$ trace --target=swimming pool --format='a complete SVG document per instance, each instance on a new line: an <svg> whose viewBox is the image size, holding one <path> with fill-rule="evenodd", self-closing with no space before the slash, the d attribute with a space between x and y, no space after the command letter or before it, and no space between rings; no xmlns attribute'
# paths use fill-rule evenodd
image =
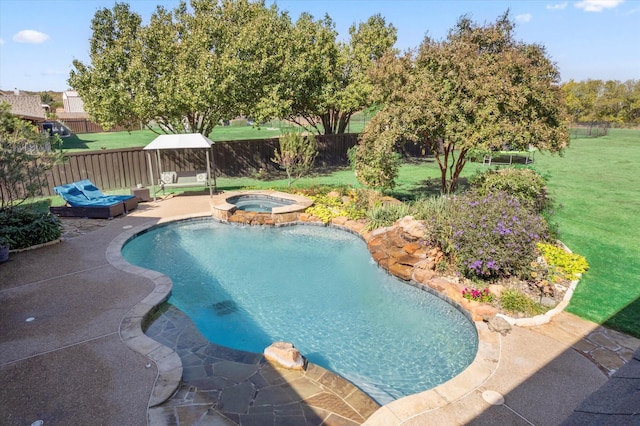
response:
<svg viewBox="0 0 640 426"><path fill-rule="evenodd" d="M316 226L260 227L231 226L210 220L197 220L155 227L129 241L122 249L123 256L131 263L165 273L174 282L173 293L168 301L190 316L202 334L214 343L237 349L261 353L272 341L291 341L308 359L345 377L382 404L397 398L432 388L458 374L472 362L477 351L478 340L475 327L468 318L451 305L425 291L405 284L378 268L359 237L341 230Z"/></svg>

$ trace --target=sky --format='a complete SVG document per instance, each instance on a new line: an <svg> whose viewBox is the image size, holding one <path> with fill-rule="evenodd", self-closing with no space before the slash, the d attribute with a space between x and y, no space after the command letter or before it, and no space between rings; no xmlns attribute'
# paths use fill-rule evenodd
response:
<svg viewBox="0 0 640 426"><path fill-rule="evenodd" d="M461 16L466 15L480 25L491 23L508 10L516 23L515 38L526 43L534 43L544 46L550 59L555 63L560 71L562 81L609 80L640 80L640 0L586 0L574 1L552 0L496 0L492 1L434 0L264 0L269 5L276 3L279 9L288 11L293 21L303 12L310 12L317 20L327 13L335 23L341 41L348 40L348 30L351 25L366 21L372 15L379 14L396 27L398 32L396 47L402 51L418 47L426 35L434 39L443 39ZM74 58L89 65L89 41L91 37L91 21L97 10L115 6L115 0L0 0L0 90L61 91L71 89L67 82ZM156 6L160 4L171 10L178 5L179 0L122 0L147 23Z"/></svg>

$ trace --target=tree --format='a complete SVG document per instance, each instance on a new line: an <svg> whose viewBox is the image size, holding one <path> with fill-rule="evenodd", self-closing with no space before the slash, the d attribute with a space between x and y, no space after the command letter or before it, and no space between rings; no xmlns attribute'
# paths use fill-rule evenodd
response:
<svg viewBox="0 0 640 426"><path fill-rule="evenodd" d="M47 91L40 93L40 98L42 103L45 104L49 105L51 108L55 102L55 101L51 94Z"/></svg>
<svg viewBox="0 0 640 426"><path fill-rule="evenodd" d="M513 37L514 24L510 20L507 12L494 23L481 27L462 16L444 41L436 41L426 37L415 56L410 53L400 58L386 58L379 63L389 72L377 71L378 83L387 86L387 101L376 120L368 125L361 140L356 159L356 173L360 173L366 165L366 144L377 144L379 139L386 148L379 151L378 157L392 156L393 145L389 142L423 141L429 144L441 171L441 190L443 194L454 192L470 149L498 150L508 146L512 149L524 149L530 146L559 153L569 142L565 110L559 86L559 73L542 46L515 41Z"/></svg>
<svg viewBox="0 0 640 426"><path fill-rule="evenodd" d="M93 34L90 45L91 65L76 60L68 82L83 98L87 112L106 129L118 125L130 126L140 122L152 129L152 124L157 124L164 133L197 132L208 135L221 120L253 112L260 99L272 91L271 86L279 82L279 70L284 60L284 47L291 23L287 15L279 12L276 6L267 8L263 1L253 2L246 0L191 0L191 11L183 1L172 13L159 5L147 25L142 27L140 16L132 12L127 4L117 2L112 10L104 8L98 11L92 21Z"/></svg>
<svg viewBox="0 0 640 426"><path fill-rule="evenodd" d="M379 15L372 16L365 22L349 28L350 39L348 43L337 43L335 25L327 14L323 19L315 21L311 15L304 13L300 17L292 30L287 60L283 64L281 83L271 95L263 111L262 116L272 115L285 118L301 126L310 126L319 134L337 134L346 132L351 115L373 104L373 85L369 76L369 71L377 60L395 44L397 30Z"/></svg>
<svg viewBox="0 0 640 426"><path fill-rule="evenodd" d="M595 107L597 98L602 86L602 82L598 80L589 80L585 82L577 82L572 80L562 85L563 96L565 100L568 114L573 122L597 121Z"/></svg>
<svg viewBox="0 0 640 426"><path fill-rule="evenodd" d="M305 136L297 132L289 132L280 137L279 144L279 148L275 150L273 161L285 169L288 179L288 186L290 187L293 181L298 179L310 171L318 152L316 139L312 136Z"/></svg>
<svg viewBox="0 0 640 426"><path fill-rule="evenodd" d="M636 124L640 119L640 80L629 80L624 82L616 81L589 80L577 82L572 80L562 85L562 91L567 103L567 108L574 123L597 121L604 121L622 124Z"/></svg>
<svg viewBox="0 0 640 426"><path fill-rule="evenodd" d="M22 120L10 113L11 106L3 101L0 105L0 211L10 210L21 204L27 199L36 195L47 182L44 177L45 172L50 169L59 158L57 154L46 150L45 146L49 140L46 134L38 132L38 128L26 121Z"/></svg>

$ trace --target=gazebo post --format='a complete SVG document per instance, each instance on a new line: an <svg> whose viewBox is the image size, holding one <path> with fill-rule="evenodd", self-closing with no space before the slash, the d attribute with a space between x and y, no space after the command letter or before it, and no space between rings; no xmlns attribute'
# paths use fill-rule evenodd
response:
<svg viewBox="0 0 640 426"><path fill-rule="evenodd" d="M153 194L154 202L156 202L156 191L153 176L153 170L151 157L151 153L147 151L147 155L149 170L150 183L153 189Z"/></svg>
<svg viewBox="0 0 640 426"><path fill-rule="evenodd" d="M212 168L214 185L214 193L218 194L217 193L217 185L216 174L215 157L215 153L213 150L213 148L215 144L215 142L213 142L210 147L211 151Z"/></svg>
<svg viewBox="0 0 640 426"><path fill-rule="evenodd" d="M211 176L210 157L208 149L206 152L206 158L207 178L207 185L209 189L210 197L212 197Z"/></svg>

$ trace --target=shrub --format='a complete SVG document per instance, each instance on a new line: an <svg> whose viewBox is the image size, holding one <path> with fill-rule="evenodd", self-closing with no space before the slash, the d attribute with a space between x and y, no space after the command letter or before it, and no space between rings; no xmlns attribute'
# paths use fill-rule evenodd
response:
<svg viewBox="0 0 640 426"><path fill-rule="evenodd" d="M370 230L382 227L390 226L397 220L410 214L410 209L408 205L403 203L384 203L374 206L366 212L366 216L369 222L366 228Z"/></svg>
<svg viewBox="0 0 640 426"><path fill-rule="evenodd" d="M340 217L346 217L352 220L356 220L365 216L365 212L359 208L356 203L357 195L356 191L349 191L348 194L340 197L330 196L326 192L322 191L312 195L306 191L305 196L313 200L314 204L305 210L308 213L319 218L325 223L330 222L333 218ZM347 200L343 202L343 196Z"/></svg>
<svg viewBox="0 0 640 426"><path fill-rule="evenodd" d="M535 259L535 244L545 239L547 235L546 223L541 217L522 205L516 198L504 192L489 193L485 195L474 192L470 192L452 198L450 213L452 217L451 236L457 265L461 272L468 276L486 279L502 277L527 275L529 264Z"/></svg>
<svg viewBox="0 0 640 426"><path fill-rule="evenodd" d="M388 128L387 123L383 120L377 119L381 116L378 114L369 122L360 136L356 150L349 153L349 157L356 177L359 182L371 188L387 191L392 190L395 186L400 164L400 155L395 151L398 134Z"/></svg>
<svg viewBox="0 0 640 426"><path fill-rule="evenodd" d="M573 253L568 252L561 247L548 243L541 242L537 244L537 247L549 267L549 277L552 281L557 282L564 279L575 280L579 278L579 275L588 270L589 266L586 260L583 256Z"/></svg>
<svg viewBox="0 0 640 426"><path fill-rule="evenodd" d="M12 249L21 249L55 240L61 236L61 225L59 219L48 212L43 212L30 208L22 207L20 208L5 209L0 211L0 241L4 241L9 244Z"/></svg>
<svg viewBox="0 0 640 426"><path fill-rule="evenodd" d="M502 294L500 298L500 303L503 309L513 313L523 313L530 316L538 315L544 313L545 309L526 295L516 289L506 289Z"/></svg>
<svg viewBox="0 0 640 426"><path fill-rule="evenodd" d="M274 157L272 160L283 168L286 172L288 179L288 187L294 181L298 179L310 171L313 166L316 157L318 153L317 143L315 137L311 136L305 136L300 133L294 132L289 132L280 137L279 144L279 148L274 151Z"/></svg>
<svg viewBox="0 0 640 426"><path fill-rule="evenodd" d="M550 201L547 195L544 178L533 170L528 168L504 168L489 170L473 176L470 182L471 188L482 195L497 191L503 191L517 198L522 202L525 203L536 211L541 212L550 207Z"/></svg>
<svg viewBox="0 0 640 426"><path fill-rule="evenodd" d="M452 240L450 207L446 197L438 196L424 199L417 201L411 205L411 214L415 219L424 221L427 235L427 245L436 246L440 247L444 253L451 253L453 246Z"/></svg>

